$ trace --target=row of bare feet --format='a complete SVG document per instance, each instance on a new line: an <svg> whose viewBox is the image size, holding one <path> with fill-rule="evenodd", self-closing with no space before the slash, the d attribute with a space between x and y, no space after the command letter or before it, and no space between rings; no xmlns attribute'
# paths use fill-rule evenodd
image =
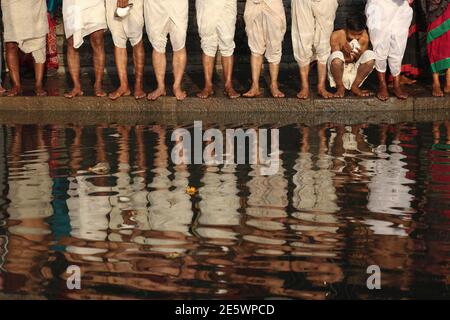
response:
<svg viewBox="0 0 450 320"><path fill-rule="evenodd" d="M8 90L7 90L0 85L0 96L4 96L13 97L18 96L22 94L22 90L21 87L19 87L15 86ZM37 86L35 89L35 92L36 96L47 96L47 91L42 88L41 86Z"/></svg>

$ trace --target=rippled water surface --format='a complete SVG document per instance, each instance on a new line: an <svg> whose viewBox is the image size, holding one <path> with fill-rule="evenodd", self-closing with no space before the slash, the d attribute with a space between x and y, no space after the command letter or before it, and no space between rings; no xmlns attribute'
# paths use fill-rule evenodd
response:
<svg viewBox="0 0 450 320"><path fill-rule="evenodd" d="M0 297L17 297L61 299L246 298L291 298L314 299L367 298L450 298L450 124L446 122L347 126L329 124L313 127L294 124L280 128L281 167L276 175L260 176L258 165L173 165L170 154L174 144L170 139L174 128L156 124L133 126L109 125L102 126L14 125L0 127ZM81 290L68 290L66 268L71 265L81 266L82 275ZM369 291L366 286L369 265L378 265L382 270L381 290Z"/></svg>

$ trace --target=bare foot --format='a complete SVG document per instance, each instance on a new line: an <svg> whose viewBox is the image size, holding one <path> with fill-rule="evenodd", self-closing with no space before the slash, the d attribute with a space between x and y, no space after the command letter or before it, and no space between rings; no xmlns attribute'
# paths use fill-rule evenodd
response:
<svg viewBox="0 0 450 320"><path fill-rule="evenodd" d="M35 91L36 96L41 96L39 97L47 96L47 91L46 91L41 87L37 87L36 86Z"/></svg>
<svg viewBox="0 0 450 320"><path fill-rule="evenodd" d="M242 95L247 98L253 98L261 96L262 93L261 92L259 88L260 87L251 87L251 89Z"/></svg>
<svg viewBox="0 0 450 320"><path fill-rule="evenodd" d="M155 101L159 98L163 96L166 96L166 92L165 88L158 88L152 92L148 94L147 99L151 101Z"/></svg>
<svg viewBox="0 0 450 320"><path fill-rule="evenodd" d="M74 88L69 92L64 94L64 97L71 99L75 97L82 96L84 95L84 92L79 88Z"/></svg>
<svg viewBox="0 0 450 320"><path fill-rule="evenodd" d="M134 92L134 96L136 100L138 100L142 99L146 97L146 94L142 88L143 87L135 87Z"/></svg>
<svg viewBox="0 0 450 320"><path fill-rule="evenodd" d="M443 90L442 90L440 85L433 85L432 88L432 95L435 97L443 97L444 95L444 94Z"/></svg>
<svg viewBox="0 0 450 320"><path fill-rule="evenodd" d="M413 79L412 79L404 75L401 75L400 78L400 84L409 85L415 84L418 81Z"/></svg>
<svg viewBox="0 0 450 320"><path fill-rule="evenodd" d="M0 84L0 96L4 96L2 95L6 94L7 90L6 92L6 88L5 90Z"/></svg>
<svg viewBox="0 0 450 320"><path fill-rule="evenodd" d="M369 97L371 94L372 93L368 90L363 90L358 87L359 86L352 86L351 88L351 92L355 95L359 97Z"/></svg>
<svg viewBox="0 0 450 320"><path fill-rule="evenodd" d="M279 90L279 89L278 85L272 84L274 85L271 85L270 89L272 96L272 97L277 98L284 98L285 96L285 94Z"/></svg>
<svg viewBox="0 0 450 320"><path fill-rule="evenodd" d="M450 92L450 84L446 85L444 88L444 92L445 94L449 94Z"/></svg>
<svg viewBox="0 0 450 320"><path fill-rule="evenodd" d="M10 97L18 96L22 94L22 92L21 87L19 87L15 86L17 87L12 87L11 89L7 91L7 96Z"/></svg>
<svg viewBox="0 0 450 320"><path fill-rule="evenodd" d="M388 100L389 98L389 92L387 86L380 86L377 93L376 97L383 102Z"/></svg>
<svg viewBox="0 0 450 320"><path fill-rule="evenodd" d="M130 89L127 87L121 88L123 87L119 87L117 90L109 94L108 97L112 100L116 100L121 97L126 96L130 96L131 94Z"/></svg>
<svg viewBox="0 0 450 320"><path fill-rule="evenodd" d="M94 95L97 97L106 97L107 95L107 94L103 89L101 86L95 86L94 89Z"/></svg>
<svg viewBox="0 0 450 320"><path fill-rule="evenodd" d="M310 98L310 92L309 87L305 88L302 88L298 94L297 93L297 98L300 99L305 100Z"/></svg>
<svg viewBox="0 0 450 320"><path fill-rule="evenodd" d="M408 93L405 92L401 86L396 86L394 85L393 89L395 96L399 99L404 100L408 98Z"/></svg>
<svg viewBox="0 0 450 320"><path fill-rule="evenodd" d="M187 96L187 95L186 91L182 90L181 87L173 87L173 92L177 100L180 101L184 100Z"/></svg>
<svg viewBox="0 0 450 320"><path fill-rule="evenodd" d="M241 95L236 91L235 90L232 86L228 86L230 87L225 87L224 92L224 93L228 98L233 99L239 98Z"/></svg>
<svg viewBox="0 0 450 320"><path fill-rule="evenodd" d="M325 99L328 99L333 97L334 95L326 90L326 89L322 87L318 87L318 92L319 96L320 96Z"/></svg>
<svg viewBox="0 0 450 320"><path fill-rule="evenodd" d="M212 86L205 86L205 87L202 91L197 94L197 98L198 97L202 99L206 99L214 95L214 91Z"/></svg>
<svg viewBox="0 0 450 320"><path fill-rule="evenodd" d="M344 98L346 89L344 86L340 86L339 88L338 86L336 93L334 95L335 98Z"/></svg>

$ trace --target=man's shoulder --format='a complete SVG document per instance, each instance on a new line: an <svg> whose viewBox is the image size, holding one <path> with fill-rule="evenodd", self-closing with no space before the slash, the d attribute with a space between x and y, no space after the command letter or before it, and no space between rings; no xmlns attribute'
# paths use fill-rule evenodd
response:
<svg viewBox="0 0 450 320"><path fill-rule="evenodd" d="M346 38L346 34L344 29L339 29L337 30L336 30L332 33L331 38L333 40L341 40Z"/></svg>

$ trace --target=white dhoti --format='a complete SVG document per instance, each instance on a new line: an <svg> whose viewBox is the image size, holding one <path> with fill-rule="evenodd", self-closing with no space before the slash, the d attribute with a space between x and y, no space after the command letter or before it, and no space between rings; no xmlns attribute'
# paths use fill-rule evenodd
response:
<svg viewBox="0 0 450 320"><path fill-rule="evenodd" d="M179 51L185 47L188 23L189 11L189 0L146 0L144 3L144 14L146 25L147 34L152 45L155 50L160 53L165 53L166 49L168 35L169 35L173 51Z"/></svg>
<svg viewBox="0 0 450 320"><path fill-rule="evenodd" d="M144 20L144 0L133 0L133 6L130 11L129 15L123 18L116 17L115 14L117 7L117 0L106 0L106 12L107 24L113 39L114 45L119 48L126 48L128 39L133 47L141 41L143 36Z"/></svg>
<svg viewBox="0 0 450 320"><path fill-rule="evenodd" d="M389 62L390 73L394 76L400 75L401 70L401 66L406 47L411 23L413 15L413 11L407 0L368 0L366 6L367 24L370 37L376 57L375 68L380 72L386 72L387 66Z"/></svg>
<svg viewBox="0 0 450 320"><path fill-rule="evenodd" d="M286 19L285 12L282 0L247 0L245 9L244 18L246 25L246 30L248 37L248 43L252 54L259 55L265 55L268 62L276 64L280 63L282 55L282 44L286 30Z"/></svg>
<svg viewBox="0 0 450 320"><path fill-rule="evenodd" d="M338 4L338 0L292 0L292 40L295 59L300 66L308 65L313 61L317 60L320 64L326 64L331 51L330 40L331 35L334 29L334 23Z"/></svg>
<svg viewBox="0 0 450 320"><path fill-rule="evenodd" d="M227 57L232 56L234 52L235 46L234 40L237 16L237 0L196 0L197 21L199 33L201 40L201 46L204 53L208 56L215 58L218 48L222 56Z"/></svg>
<svg viewBox="0 0 450 320"><path fill-rule="evenodd" d="M372 50L367 50L362 53L360 57L356 62L350 63L346 63L344 67L343 77L343 81L344 87L348 90L350 90L356 78L358 69L363 64L375 60L375 54ZM328 70L328 76L331 87L336 87L336 83L332 74L331 69L331 63L336 59L340 60L345 63L345 59L344 55L342 51L334 51L330 56L328 60L327 66ZM362 85L367 78L361 82L360 86Z"/></svg>
<svg viewBox="0 0 450 320"><path fill-rule="evenodd" d="M36 63L45 63L46 57L46 36L49 31L47 13L47 6L45 0L4 0L0 2L3 15L4 31L4 42L15 42L24 53L31 53Z"/></svg>
<svg viewBox="0 0 450 320"><path fill-rule="evenodd" d="M81 47L84 41L84 37L91 34L96 31L101 30L106 30L107 26L105 4L105 0L63 0L63 16L66 39L73 37L73 46L77 49Z"/></svg>

